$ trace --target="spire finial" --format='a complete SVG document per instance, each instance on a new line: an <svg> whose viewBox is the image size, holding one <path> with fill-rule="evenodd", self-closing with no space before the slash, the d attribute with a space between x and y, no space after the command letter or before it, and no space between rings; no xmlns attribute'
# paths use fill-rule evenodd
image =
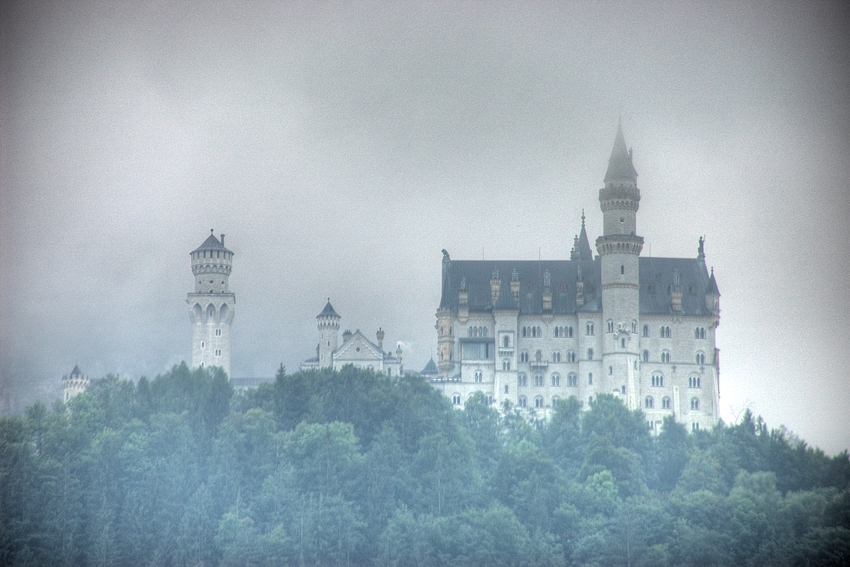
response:
<svg viewBox="0 0 850 567"><path fill-rule="evenodd" d="M212 236L214 232L214 229L212 228L210 230Z"/></svg>
<svg viewBox="0 0 850 567"><path fill-rule="evenodd" d="M585 211L586 210L582 209L582 213L581 217L582 221L582 228L586 227L585 226Z"/></svg>

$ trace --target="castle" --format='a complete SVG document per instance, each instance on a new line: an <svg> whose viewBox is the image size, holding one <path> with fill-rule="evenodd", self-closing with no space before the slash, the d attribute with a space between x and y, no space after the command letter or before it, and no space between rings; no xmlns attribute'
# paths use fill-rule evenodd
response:
<svg viewBox="0 0 850 567"><path fill-rule="evenodd" d="M459 406L476 392L483 392L492 403L533 409L545 417L557 399L572 396L589 403L599 394L613 394L623 399L629 409L643 409L650 430L658 432L665 416L671 415L694 430L711 427L718 421L719 389L719 352L715 345L715 331L719 322L719 292L713 271L707 271L702 237L695 258L640 258L644 240L637 233L636 216L641 198L631 152L627 147L619 124L599 200L603 218L603 235L596 239L596 258L590 247L582 215L582 225L568 261L456 261L443 249L441 301L436 316L438 348L437 374L429 376L432 384Z"/></svg>
<svg viewBox="0 0 850 567"><path fill-rule="evenodd" d="M397 348L395 355L383 351L384 330L380 329L376 332L377 343L373 343L362 334L359 329L353 333L347 329L342 335L343 343L339 345L340 318L328 299L326 306L317 317L320 340L316 348L316 356L303 361L300 366L301 370L313 370L323 368L341 369L345 365L382 372L390 376L401 376L403 372L401 347Z"/></svg>

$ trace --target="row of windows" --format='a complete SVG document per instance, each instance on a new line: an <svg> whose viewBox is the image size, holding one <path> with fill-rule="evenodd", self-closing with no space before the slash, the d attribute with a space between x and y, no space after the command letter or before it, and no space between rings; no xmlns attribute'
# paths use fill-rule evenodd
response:
<svg viewBox="0 0 850 567"><path fill-rule="evenodd" d="M523 326L521 329L521 336L525 338L538 338L543 337L542 328L539 326ZM574 335L574 330L572 326L555 326L553 335L557 338L572 338ZM468 337L488 337L488 330L486 326L470 326L468 329ZM671 328L668 326L660 326L659 333L660 338L671 338ZM705 339L707 330L703 327L696 327L694 330L694 335L696 339ZM595 331L593 323L586 323L586 335L593 336ZM614 321L609 319L606 323L607 332L610 333L614 332ZM649 337L649 325L644 325L642 329L642 337ZM636 332L636 321L632 321L632 332ZM505 347L509 346L509 338L505 337Z"/></svg>
<svg viewBox="0 0 850 567"><path fill-rule="evenodd" d="M706 360L705 354L702 352L697 352L695 355L695 363L697 364L704 365ZM665 351L661 351L660 358L661 363L670 363L671 357L669 351L663 350ZM642 353L642 358L643 362L650 362L650 355L648 350L644 350Z"/></svg>
<svg viewBox="0 0 850 567"><path fill-rule="evenodd" d="M570 338L574 336L573 326L556 326L554 330L554 336L557 338Z"/></svg>
<svg viewBox="0 0 850 567"><path fill-rule="evenodd" d="M644 401L644 409L654 409L654 398L651 396L647 396ZM698 411L700 408L700 400L697 398L691 398L690 403L690 410L694 411ZM661 399L661 409L670 409L671 405L671 401L669 397L666 396Z"/></svg>
<svg viewBox="0 0 850 567"><path fill-rule="evenodd" d="M705 327L694 327L694 335L695 339L706 339L706 331ZM659 338L671 338L671 330L669 326L661 326L659 329ZM642 327L642 337L649 337L650 332L648 324Z"/></svg>
<svg viewBox="0 0 850 567"><path fill-rule="evenodd" d="M521 336L528 338L528 337L533 338L541 337L543 336L541 327L537 326L523 326L521 329Z"/></svg>
<svg viewBox="0 0 850 567"><path fill-rule="evenodd" d="M468 329L468 337L487 337L487 331L488 333L487 327L483 326L469 326Z"/></svg>

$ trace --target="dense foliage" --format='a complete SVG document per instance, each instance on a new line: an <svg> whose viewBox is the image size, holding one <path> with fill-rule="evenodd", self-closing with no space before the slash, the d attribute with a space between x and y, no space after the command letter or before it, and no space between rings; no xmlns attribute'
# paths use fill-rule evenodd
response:
<svg viewBox="0 0 850 567"><path fill-rule="evenodd" d="M573 398L560 403L546 422L510 409L501 413L476 396L460 412L419 377L391 378L353 368L287 375L282 367L274 384L235 394L225 375L180 366L152 381L142 378L137 384L109 377L94 382L86 393L51 409L37 403L22 416L0 418L0 565L379 565L383 566L618 565L850 565L850 461L846 452L832 458L747 413L738 424L692 434L669 418L659 436L649 436L641 411L629 412L617 398L601 396L586 410Z"/></svg>

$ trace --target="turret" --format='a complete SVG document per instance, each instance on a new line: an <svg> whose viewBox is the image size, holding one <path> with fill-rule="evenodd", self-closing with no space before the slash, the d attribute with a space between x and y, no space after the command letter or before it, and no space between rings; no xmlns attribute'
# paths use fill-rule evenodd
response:
<svg viewBox="0 0 850 567"><path fill-rule="evenodd" d="M338 349L338 333L340 326L340 317L333 308L328 298L326 305L322 311L317 317L317 324L320 335L320 340L318 352L319 364L319 368L324 368L333 367L333 353Z"/></svg>
<svg viewBox="0 0 850 567"><path fill-rule="evenodd" d="M232 270L233 252L224 247L224 234L220 234L220 240L215 237L211 228L210 234L201 245L190 253L192 271L194 278L194 292L188 294L187 301L193 332L192 363L193 367L221 367L230 376L230 328L235 312L235 295L229 289L229 276Z"/></svg>
<svg viewBox="0 0 850 567"><path fill-rule="evenodd" d="M62 382L64 394L63 400L67 402L72 398L86 390L90 383L89 377L87 375L83 375L78 366L76 364L70 374L62 377Z"/></svg>

